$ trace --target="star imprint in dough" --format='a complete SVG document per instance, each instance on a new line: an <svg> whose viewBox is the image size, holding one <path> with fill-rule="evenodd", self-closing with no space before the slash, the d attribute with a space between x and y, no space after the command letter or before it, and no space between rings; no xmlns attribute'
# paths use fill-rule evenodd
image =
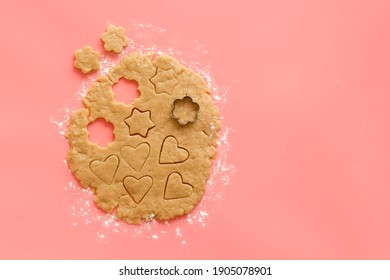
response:
<svg viewBox="0 0 390 280"><path fill-rule="evenodd" d="M156 126L156 125L151 119L151 112L149 111L141 111L136 108L134 108L130 117L126 118L125 121L129 128L129 134L132 135L139 135L145 138L146 138L149 130Z"/></svg>
<svg viewBox="0 0 390 280"><path fill-rule="evenodd" d="M164 93L171 95L173 92L174 87L179 83L175 77L174 75L174 71L172 69L168 70L162 70L158 69L156 74L150 81L154 84L156 92L157 93L159 94Z"/></svg>

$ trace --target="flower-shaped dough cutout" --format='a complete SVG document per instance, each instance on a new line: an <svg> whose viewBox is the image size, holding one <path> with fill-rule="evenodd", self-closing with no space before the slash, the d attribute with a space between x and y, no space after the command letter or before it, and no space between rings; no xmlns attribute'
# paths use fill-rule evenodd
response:
<svg viewBox="0 0 390 280"><path fill-rule="evenodd" d="M92 48L91 46L84 46L83 48L75 51L75 57L74 66L79 69L85 74L93 70L98 70L99 68L99 63L100 53Z"/></svg>
<svg viewBox="0 0 390 280"><path fill-rule="evenodd" d="M104 43L104 49L107 51L112 51L116 53L120 53L127 44L129 39L126 35L125 33L125 29L123 27L112 25L108 25L105 32L101 35L101 38Z"/></svg>
<svg viewBox="0 0 390 280"><path fill-rule="evenodd" d="M199 110L199 106L197 103L193 102L192 98L188 96L187 96L182 99L176 99L173 104L172 117L176 119L181 125L185 125L190 122L194 122L197 118L197 114Z"/></svg>

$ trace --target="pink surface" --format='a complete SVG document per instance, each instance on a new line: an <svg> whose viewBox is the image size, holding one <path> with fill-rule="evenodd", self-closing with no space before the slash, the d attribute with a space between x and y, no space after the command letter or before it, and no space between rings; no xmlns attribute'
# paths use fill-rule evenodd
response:
<svg viewBox="0 0 390 280"><path fill-rule="evenodd" d="M0 104L1 149L0 258L141 259L243 259L390 259L390 45L390 1L238 1L226 3L221 1L157 1L153 3L125 1L6 1L0 10L0 23L2 28L0 80L2 100ZM227 187L216 185L222 196L208 211L206 226L183 224L179 226L184 235L168 233L153 239L147 230L144 236L134 236L128 232L108 230L100 223L89 224L74 216L71 207L79 198L77 192L66 189L72 177L63 162L68 146L50 122L51 117L59 115L57 109L82 107L80 102L71 102L85 78L72 67L74 50L88 44L101 49L99 37L108 22L126 26L136 23L148 23L163 28L179 42L174 47L190 60L196 40L209 52L200 63L209 63L215 80L220 86L229 87L228 101L223 111L225 126L233 129L229 136L231 147L227 160L237 168L231 184ZM172 43L161 39L158 44L168 46ZM104 231L103 243L95 237ZM91 215L100 215L91 205ZM168 225L164 228L171 233L176 231ZM132 233L135 226L126 226Z"/></svg>

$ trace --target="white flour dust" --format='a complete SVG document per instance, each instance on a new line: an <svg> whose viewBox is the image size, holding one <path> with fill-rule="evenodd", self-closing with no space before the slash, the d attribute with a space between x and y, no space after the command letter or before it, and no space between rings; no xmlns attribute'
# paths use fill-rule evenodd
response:
<svg viewBox="0 0 390 280"><path fill-rule="evenodd" d="M218 107L221 113L222 128L219 133L218 149L206 187L205 193L202 200L192 212L181 218L165 222L157 222L152 215L148 221L138 225L131 225L116 219L113 214L105 214L94 205L94 195L92 190L82 188L74 177L63 189L73 193L69 208L71 214L73 218L72 226L76 227L81 224L85 226L92 225L101 229L96 232L96 241L107 243L112 234L126 234L136 237L141 237L156 241L165 236L171 235L176 236L181 244L186 244L185 231L198 226L205 227L208 220L216 208L216 203L222 199L225 188L230 182L235 170L235 166L227 161L230 148L229 137L232 130L223 125L223 110L228 100L228 87L218 86L212 77L211 66L198 61L210 61L208 51L204 49L198 41L190 42L195 45L190 54L177 50L178 39L167 34L166 30L147 23L145 24L134 24L125 27L127 34L132 34L127 47L116 59L103 54L100 59L100 68L96 73L86 76L78 91L68 103L73 104L80 104L81 99L85 96L89 88L99 76L108 74L110 68L116 64L126 53L152 51L158 54L166 53L173 56L183 64L201 75L210 87L213 100ZM55 117L50 118L50 122L55 126L66 146L65 137L70 117L75 105L69 105L64 109L58 110ZM156 41L169 42L169 45L155 44ZM65 168L69 168L67 162L64 160ZM214 129L214 125L210 122L210 128Z"/></svg>

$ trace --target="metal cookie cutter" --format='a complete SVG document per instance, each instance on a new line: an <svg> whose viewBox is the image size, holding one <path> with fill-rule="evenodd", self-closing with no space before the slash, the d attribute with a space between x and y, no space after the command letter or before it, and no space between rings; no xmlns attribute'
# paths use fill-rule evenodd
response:
<svg viewBox="0 0 390 280"><path fill-rule="evenodd" d="M173 118L177 120L180 125L185 125L188 123L192 123L196 121L198 112L199 110L199 104L193 101L191 97L189 96L185 96L185 97L181 99L177 99L173 102L173 106L171 114Z"/></svg>

